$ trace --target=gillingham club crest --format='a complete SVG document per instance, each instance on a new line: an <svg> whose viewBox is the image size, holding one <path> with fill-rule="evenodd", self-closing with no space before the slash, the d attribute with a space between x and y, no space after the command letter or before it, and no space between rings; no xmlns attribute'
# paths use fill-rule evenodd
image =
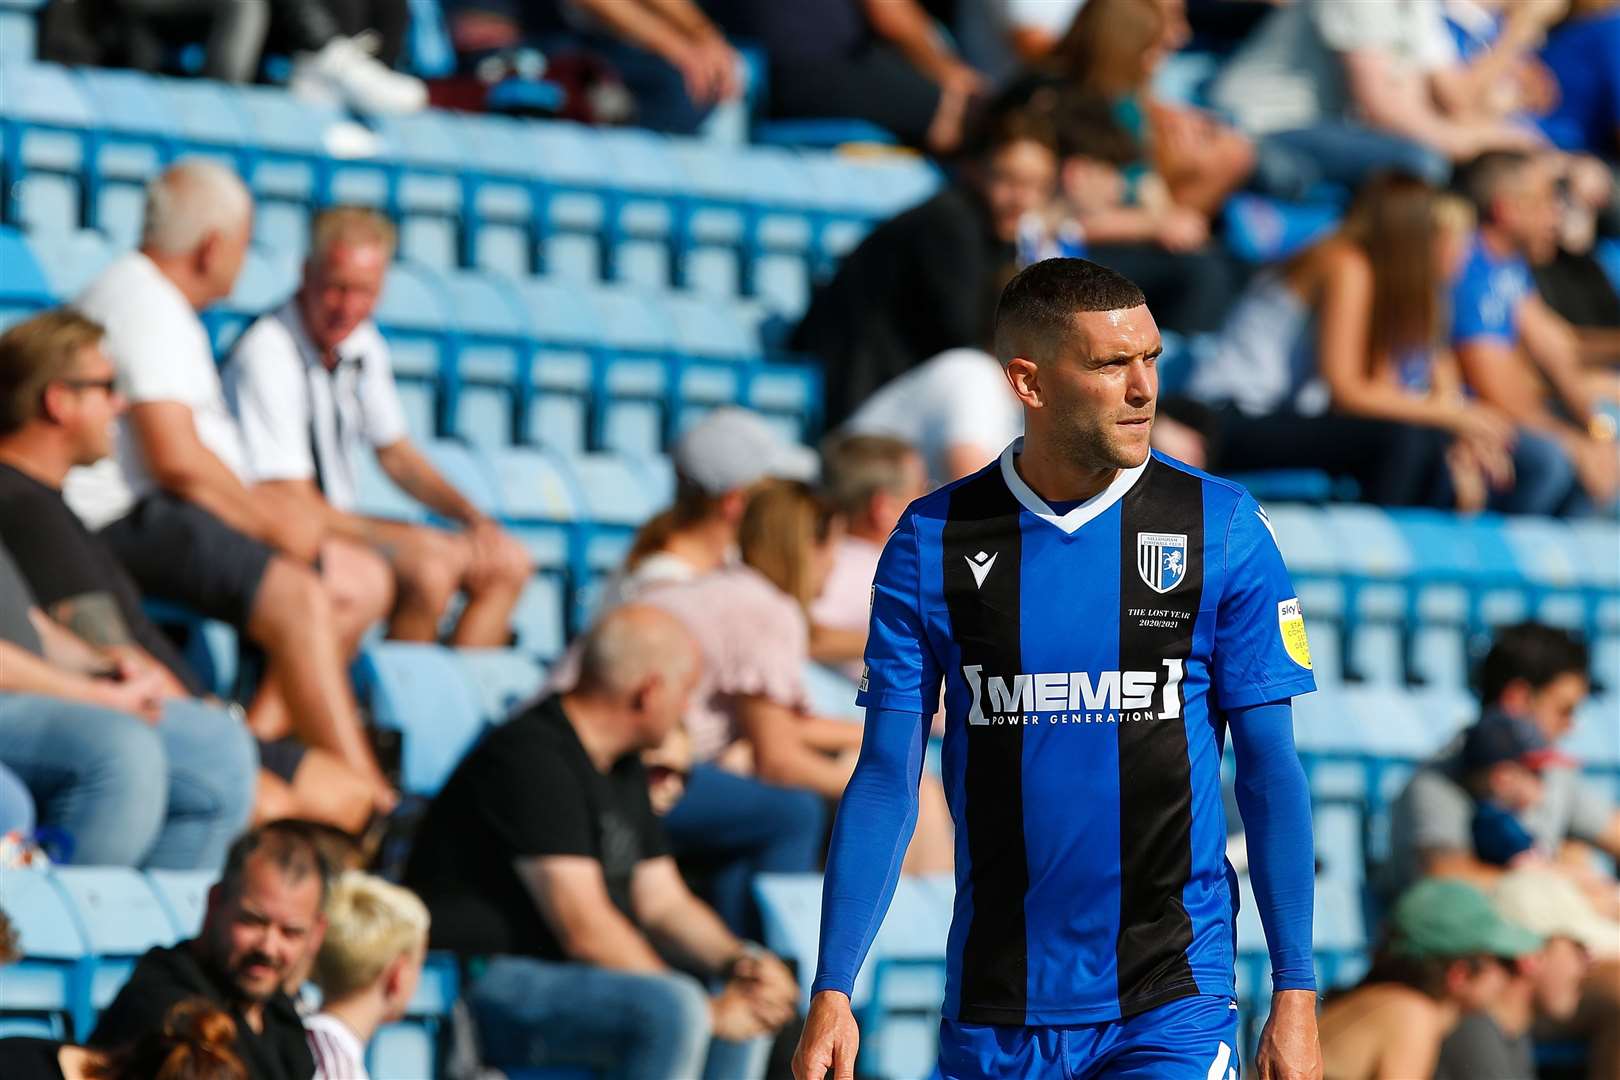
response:
<svg viewBox="0 0 1620 1080"><path fill-rule="evenodd" d="M1159 593L1168 593L1184 580L1187 567L1187 534L1176 534L1138 532L1137 537L1137 567L1140 577L1148 587Z"/></svg>

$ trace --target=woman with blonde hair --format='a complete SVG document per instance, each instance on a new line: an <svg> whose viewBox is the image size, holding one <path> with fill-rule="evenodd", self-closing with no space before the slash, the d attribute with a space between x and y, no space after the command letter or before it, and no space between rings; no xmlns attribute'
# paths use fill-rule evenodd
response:
<svg viewBox="0 0 1620 1080"><path fill-rule="evenodd" d="M1503 414L1462 394L1460 372L1447 345L1450 327L1449 291L1473 226L1465 208L1417 178L1388 173L1366 183L1340 228L1257 278L1231 313L1216 349L1193 373L1191 395L1224 409L1214 456L1219 469L1308 468L1355 480L1363 500L1388 505L1418 505L1544 513L1563 499L1567 485L1546 471L1539 455L1519 450L1512 426Z"/></svg>

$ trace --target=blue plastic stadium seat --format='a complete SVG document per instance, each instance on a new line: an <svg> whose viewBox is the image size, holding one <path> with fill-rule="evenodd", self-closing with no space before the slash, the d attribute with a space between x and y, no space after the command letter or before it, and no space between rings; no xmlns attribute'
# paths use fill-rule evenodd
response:
<svg viewBox="0 0 1620 1080"><path fill-rule="evenodd" d="M254 248L249 251L231 294L224 302L209 310L204 317L211 327L216 349L222 355L228 351L242 331L261 315L276 308L296 291L301 270L296 257L290 253Z"/></svg>
<svg viewBox="0 0 1620 1080"><path fill-rule="evenodd" d="M1342 565L1337 544L1325 515L1316 508L1283 504L1266 504L1264 508L1281 551L1292 574L1308 619L1337 619L1344 613L1344 591L1340 578Z"/></svg>
<svg viewBox="0 0 1620 1080"><path fill-rule="evenodd" d="M29 244L18 231L9 226L0 225L0 326L9 325L42 308L52 305L56 299L51 284L46 278Z"/></svg>
<svg viewBox="0 0 1620 1080"><path fill-rule="evenodd" d="M231 86L209 80L170 78L155 80L157 93L185 144L185 150L209 152L239 163L242 149L251 139L251 122L242 107L240 98Z"/></svg>
<svg viewBox="0 0 1620 1080"><path fill-rule="evenodd" d="M75 297L114 257L104 235L94 230L84 229L62 235L32 235L31 244L39 254L38 264L47 276L50 290L56 297L65 300Z"/></svg>
<svg viewBox="0 0 1620 1080"><path fill-rule="evenodd" d="M1600 593L1596 598L1593 620L1596 630L1602 633L1620 633L1620 523L1592 518L1572 522L1571 527L1582 553L1582 565L1588 575L1588 586Z"/></svg>
<svg viewBox="0 0 1620 1080"><path fill-rule="evenodd" d="M1443 625L1425 625L1414 632L1411 658L1413 674L1426 685L1452 689L1464 689L1467 684L1468 658L1465 634L1461 629Z"/></svg>
<svg viewBox="0 0 1620 1080"><path fill-rule="evenodd" d="M1341 217L1341 208L1335 204L1296 204L1254 195L1237 195L1226 201L1225 234L1228 247L1241 257L1253 262L1267 262L1282 259L1304 248L1333 228Z"/></svg>
<svg viewBox="0 0 1620 1080"><path fill-rule="evenodd" d="M162 905L178 938L191 938L200 931L206 911L208 894L219 875L209 871L152 870L146 873L149 884Z"/></svg>
<svg viewBox="0 0 1620 1080"><path fill-rule="evenodd" d="M480 511L491 517L500 517L502 511L497 478L489 461L475 449L451 440L437 440L427 444L422 448L438 470Z"/></svg>
<svg viewBox="0 0 1620 1080"><path fill-rule="evenodd" d="M1392 687L1400 685L1405 681L1401 632L1395 625L1362 620L1350 636L1349 658L1350 670L1357 679L1381 686Z"/></svg>
<svg viewBox="0 0 1620 1080"><path fill-rule="evenodd" d="M1382 509L1367 505L1336 504L1324 508L1327 527L1339 545L1345 571L1354 582L1355 588L1347 618L1369 618L1394 621L1406 616L1406 592L1403 581L1412 573L1415 557L1423 557L1411 547L1394 520ZM1439 553L1430 553L1431 558L1440 559Z"/></svg>
<svg viewBox="0 0 1620 1080"><path fill-rule="evenodd" d="M593 393L594 429L605 431L612 413L627 408L656 416L663 434L673 421L667 410L674 396L670 383L677 334L668 309L651 296L620 288L601 288L589 294L607 353L606 367L599 370L597 388Z"/></svg>
<svg viewBox="0 0 1620 1080"><path fill-rule="evenodd" d="M138 237L146 182L161 170L178 132L156 90L155 80L138 72L81 67L77 72L98 119L95 190L89 193L88 220L111 238L119 249L133 247Z"/></svg>
<svg viewBox="0 0 1620 1080"><path fill-rule="evenodd" d="M30 869L0 869L0 902L16 931L22 960L6 968L0 980L0 1029L9 1034L32 1034L58 1038L69 1036L68 1021L75 1009L79 976L88 954L83 931L66 897L47 871Z"/></svg>
<svg viewBox="0 0 1620 1080"><path fill-rule="evenodd" d="M430 796L436 792L484 728L482 706L458 666L451 650L437 645L380 641L363 649L357 665L357 681L379 727L400 731L403 737L402 785L408 792Z"/></svg>
<svg viewBox="0 0 1620 1080"><path fill-rule="evenodd" d="M1313 831L1318 861L1321 865L1321 874L1336 881L1356 883L1364 879L1367 867L1363 850L1362 815L1356 806L1346 803L1331 803L1313 807Z"/></svg>
<svg viewBox="0 0 1620 1080"><path fill-rule="evenodd" d="M1587 767L1610 770L1620 770L1620 726L1615 722L1620 713L1620 696L1612 690L1604 696L1594 696L1586 702L1577 714L1576 726L1560 745Z"/></svg>
<svg viewBox="0 0 1620 1080"><path fill-rule="evenodd" d="M76 1005L76 1027L87 1032L94 1015L109 1005L128 977L139 957L152 947L172 944L179 939L171 917L145 877L136 870L120 867L57 867L55 877L83 929L88 952L94 956L84 994Z"/></svg>
<svg viewBox="0 0 1620 1080"><path fill-rule="evenodd" d="M403 521L420 522L427 519L427 510L404 492L383 471L374 453L362 453L357 458L356 465L357 511L369 516Z"/></svg>
<svg viewBox="0 0 1620 1080"><path fill-rule="evenodd" d="M369 1074L381 1077L432 1077L435 1073L435 1037L432 1029L419 1022L406 1020L388 1024L379 1029L366 1050L366 1063Z"/></svg>
<svg viewBox="0 0 1620 1080"><path fill-rule="evenodd" d="M466 680L480 701L482 717L486 724L498 723L508 718L514 709L536 696L543 682L544 672L540 665L526 651L507 649L457 649L454 654Z"/></svg>
<svg viewBox="0 0 1620 1080"><path fill-rule="evenodd" d="M536 575L526 584L512 615L512 625L518 648L527 654L542 660L553 660L562 654L566 643L569 614L565 591L560 578L554 575Z"/></svg>
<svg viewBox="0 0 1620 1080"><path fill-rule="evenodd" d="M1606 634L1592 643L1592 654L1591 673L1593 684L1610 693L1620 693L1620 635Z"/></svg>
<svg viewBox="0 0 1620 1080"><path fill-rule="evenodd" d="M0 5L0 64L13 64L31 61L35 58L37 40L36 9L43 6L44 0L5 0Z"/></svg>
<svg viewBox="0 0 1620 1080"><path fill-rule="evenodd" d="M487 449L514 442L516 420L528 374L532 331L519 297L503 279L478 272L457 272L444 276L445 298L453 317L456 368L450 409L456 434Z"/></svg>

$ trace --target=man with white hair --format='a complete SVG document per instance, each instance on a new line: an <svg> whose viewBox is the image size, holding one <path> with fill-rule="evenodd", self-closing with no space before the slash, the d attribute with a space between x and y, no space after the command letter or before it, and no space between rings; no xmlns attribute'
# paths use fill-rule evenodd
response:
<svg viewBox="0 0 1620 1080"><path fill-rule="evenodd" d="M406 870L405 883L425 900L432 914L431 945L492 959L468 995L488 1065L504 1069L576 1064L649 1080L695 1080L700 1076L745 1080L762 1074L769 1036L793 1015L798 987L779 959L738 939L684 883L651 806L641 753L664 743L676 729L701 673L700 648L678 621L660 610L634 603L610 611L584 639L576 688L546 699L499 727L461 762L428 811ZM694 975L724 983L712 997ZM689 974L672 969L664 956L678 957Z"/></svg>
<svg viewBox="0 0 1620 1080"><path fill-rule="evenodd" d="M140 248L113 262L75 301L75 307L106 327L104 350L117 369L117 388L130 405L119 421L113 457L69 475L65 494L76 513L102 536L147 596L181 604L234 626L267 652L267 672L249 712L249 723L261 740L261 762L276 778L261 791L260 813L303 812L351 829L362 828L372 809L389 809L395 799L365 739L344 666L364 630L389 609L392 585L385 563L364 548L328 538L318 518L278 512L244 485L245 460L237 427L226 405L207 330L196 313L230 294L250 244L252 199L237 175L215 162L189 160L174 165L149 185ZM304 751L311 746L334 754L342 768L305 770ZM96 627L75 626L80 635L95 643Z"/></svg>
<svg viewBox="0 0 1620 1080"><path fill-rule="evenodd" d="M457 646L498 647L508 644L510 616L533 570L525 549L450 483L411 440L393 379L388 345L372 319L395 247L395 227L376 210L335 206L316 215L300 290L277 309L257 319L236 343L224 372L228 395L238 417L251 473L267 496L283 500L291 514L323 521L330 533L368 546L386 557L397 582L397 601L390 620L390 636L396 640L437 641L444 614L458 591L467 598L450 638ZM408 495L460 529L450 530L365 516L357 509L359 459L373 453L378 466Z"/></svg>

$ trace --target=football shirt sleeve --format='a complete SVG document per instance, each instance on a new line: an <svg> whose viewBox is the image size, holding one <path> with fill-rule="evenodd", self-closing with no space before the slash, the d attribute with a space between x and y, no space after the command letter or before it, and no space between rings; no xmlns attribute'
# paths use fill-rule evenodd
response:
<svg viewBox="0 0 1620 1080"><path fill-rule="evenodd" d="M1242 495L1226 530L1224 587L1218 605L1211 674L1218 707L1228 711L1252 705L1284 700L1315 689L1302 609L1274 537L1269 519L1251 496Z"/></svg>
<svg viewBox="0 0 1620 1080"><path fill-rule="evenodd" d="M888 540L881 555L872 590L872 606L864 669L856 704L866 708L930 714L937 708L942 673L933 655L919 603L921 574L918 537L911 512L906 513Z"/></svg>

